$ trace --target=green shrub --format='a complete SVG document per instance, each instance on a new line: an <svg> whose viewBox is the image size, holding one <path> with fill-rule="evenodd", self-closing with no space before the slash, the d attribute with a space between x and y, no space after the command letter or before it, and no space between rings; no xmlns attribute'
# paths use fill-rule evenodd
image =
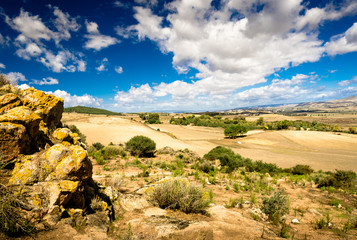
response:
<svg viewBox="0 0 357 240"><path fill-rule="evenodd" d="M308 175L312 173L313 173L313 171L309 165L297 165L293 167L291 172L293 173L291 174L298 175Z"/></svg>
<svg viewBox="0 0 357 240"><path fill-rule="evenodd" d="M111 156L118 156L125 157L127 154L124 148L125 147L113 145L109 145L107 146L106 146L102 149L105 151Z"/></svg>
<svg viewBox="0 0 357 240"><path fill-rule="evenodd" d="M99 142L95 142L97 143L93 143L92 146L96 148L98 150L100 150L104 148L105 146Z"/></svg>
<svg viewBox="0 0 357 240"><path fill-rule="evenodd" d="M145 136L136 136L132 138L126 143L126 150L127 150L132 154L130 155L142 157L148 156L146 157L152 157L156 148L156 143L151 139Z"/></svg>
<svg viewBox="0 0 357 240"><path fill-rule="evenodd" d="M214 171L214 167L211 162L207 161L203 161L196 163L196 165L195 165L197 169L203 172L208 173L211 171Z"/></svg>
<svg viewBox="0 0 357 240"><path fill-rule="evenodd" d="M200 213L204 212L212 200L212 196L206 192L204 192L202 188L190 184L188 180L184 178L173 178L175 179L165 181L155 186L149 196L151 201L153 203L161 208L177 209L182 211L186 213Z"/></svg>
<svg viewBox="0 0 357 240"><path fill-rule="evenodd" d="M225 136L232 138L236 137L237 135L241 135L247 133L247 128L245 126L241 125L231 125L227 127L226 127L224 131Z"/></svg>
<svg viewBox="0 0 357 240"><path fill-rule="evenodd" d="M230 172L239 167L243 166L245 164L243 163L244 159L238 154L235 154L232 150L221 146L214 147L211 151L204 155L204 158L211 161L218 159L220 160L220 163L222 167L227 166L227 171Z"/></svg>
<svg viewBox="0 0 357 240"><path fill-rule="evenodd" d="M264 198L262 203L262 207L261 208L264 213L267 214L269 220L271 220L274 224L278 224L280 221L282 216L284 216L289 210L289 203L287 195L285 195L284 191L273 192L275 193L269 198Z"/></svg>
<svg viewBox="0 0 357 240"><path fill-rule="evenodd" d="M334 173L330 173L325 176L318 179L317 183L319 188L332 186L332 187L348 189L353 189L355 185L354 182L356 179L356 173L352 171L336 170L336 172Z"/></svg>

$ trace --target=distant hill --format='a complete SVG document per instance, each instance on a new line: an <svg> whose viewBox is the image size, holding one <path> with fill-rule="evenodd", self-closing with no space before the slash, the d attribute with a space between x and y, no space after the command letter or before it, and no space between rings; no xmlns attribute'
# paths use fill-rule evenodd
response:
<svg viewBox="0 0 357 240"><path fill-rule="evenodd" d="M76 107L72 107L64 108L64 112L74 112L78 113L93 114L111 115L123 115L125 114L110 111L103 109L95 108L91 107L79 106L74 106Z"/></svg>
<svg viewBox="0 0 357 240"><path fill-rule="evenodd" d="M307 102L295 104L281 104L261 106L254 107L238 108L232 110L258 110L262 111L266 110L276 112L274 111L293 112L298 112L321 111L325 112L348 111L357 111L357 96L353 96L345 98L334 100L327 101L313 102Z"/></svg>

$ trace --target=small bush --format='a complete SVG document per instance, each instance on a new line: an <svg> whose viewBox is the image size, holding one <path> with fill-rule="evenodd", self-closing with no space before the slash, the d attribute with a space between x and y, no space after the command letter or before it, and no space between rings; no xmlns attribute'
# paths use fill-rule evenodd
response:
<svg viewBox="0 0 357 240"><path fill-rule="evenodd" d="M208 206L212 200L209 194L203 191L203 189L197 186L191 185L187 179L183 178L174 178L174 179L163 182L154 187L153 191L150 195L150 200L161 208L178 209L186 213L202 213Z"/></svg>
<svg viewBox="0 0 357 240"><path fill-rule="evenodd" d="M280 221L282 216L284 216L289 210L289 202L287 197L284 192L284 191L273 192L275 193L269 198L264 198L263 201L262 206L261 208L264 213L267 214L269 220L271 220L274 224L278 224Z"/></svg>
<svg viewBox="0 0 357 240"><path fill-rule="evenodd" d="M126 143L126 149L134 156L145 157L152 157L156 148L156 143L151 139L145 136L136 136L132 138Z"/></svg>
<svg viewBox="0 0 357 240"><path fill-rule="evenodd" d="M22 216L20 210L22 205L21 196L16 195L7 187L1 184L0 185L0 231L10 236L30 235L36 232L36 230L33 224L28 220Z"/></svg>
<svg viewBox="0 0 357 240"><path fill-rule="evenodd" d="M98 150L100 150L104 148L105 146L99 142L95 142L97 143L93 143L92 146Z"/></svg>
<svg viewBox="0 0 357 240"><path fill-rule="evenodd" d="M103 148L105 152L106 151L110 156L118 156L125 157L127 154L124 148L125 147L113 145L108 145Z"/></svg>
<svg viewBox="0 0 357 240"><path fill-rule="evenodd" d="M293 173L291 174L298 175L308 175L312 173L313 173L313 169L308 165L297 165L293 167L291 172Z"/></svg>

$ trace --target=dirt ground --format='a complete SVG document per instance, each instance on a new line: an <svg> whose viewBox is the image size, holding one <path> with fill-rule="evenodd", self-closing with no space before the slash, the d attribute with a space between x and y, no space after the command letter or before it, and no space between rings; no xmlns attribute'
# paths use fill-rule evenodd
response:
<svg viewBox="0 0 357 240"><path fill-rule="evenodd" d="M98 141L105 145L111 142L117 144L124 143L134 136L139 135L144 135L153 139L156 143L158 148L169 146L177 150L187 148L198 153L201 157L213 148L219 145L230 147L237 153L255 160L262 160L268 162L275 163L281 167L291 167L297 164L307 164L316 170L334 170L336 169L357 171L357 136L349 134L340 133L305 131L264 131L256 130L248 132L246 136L236 139L224 139L223 128L216 128L189 126L181 126L166 124L146 125L136 120L114 116L93 115L70 113L64 113L62 119L63 123L76 125L87 137L88 145Z"/></svg>

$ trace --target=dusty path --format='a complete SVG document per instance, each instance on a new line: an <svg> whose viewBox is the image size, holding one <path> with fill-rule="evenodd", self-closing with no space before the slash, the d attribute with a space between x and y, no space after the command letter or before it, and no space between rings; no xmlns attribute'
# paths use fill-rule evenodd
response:
<svg viewBox="0 0 357 240"><path fill-rule="evenodd" d="M326 132L302 131L250 131L245 137L236 139L225 139L222 128L216 128L189 126L181 126L166 124L152 125L148 126L139 122L117 116L104 116L68 113L64 113L62 121L67 124L75 124L87 137L87 143L101 142L102 144L117 143L124 143L132 137L136 135L144 135L153 139L157 144L158 149L168 145L175 149L181 149L188 148L196 152L202 156L216 146L221 145L229 147L244 157L248 157L254 160L261 160L277 164L281 167L289 167L299 164L307 164L315 169L330 170L340 169L357 171L357 135L341 134Z"/></svg>

